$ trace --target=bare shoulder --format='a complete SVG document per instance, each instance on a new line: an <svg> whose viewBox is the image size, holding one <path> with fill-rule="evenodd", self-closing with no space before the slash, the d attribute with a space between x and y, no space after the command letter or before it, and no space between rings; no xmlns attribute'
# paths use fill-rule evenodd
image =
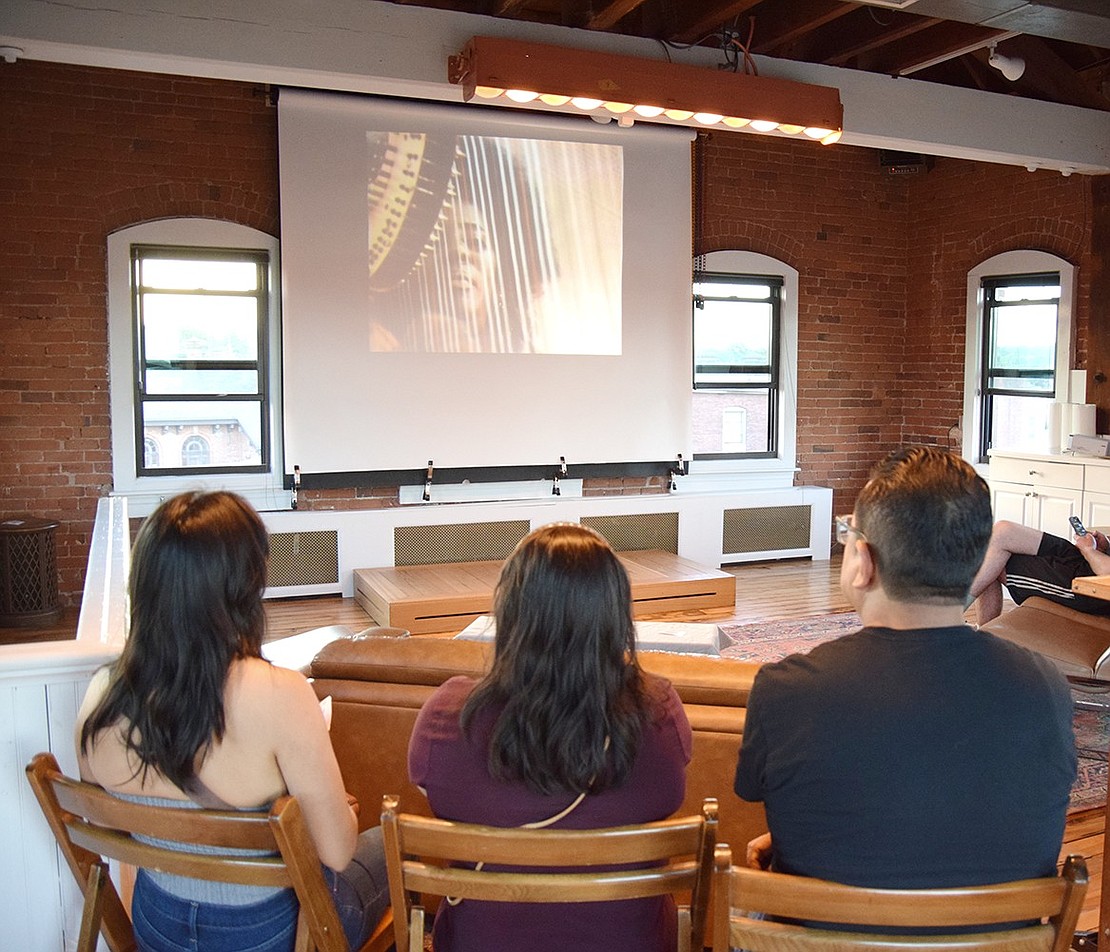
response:
<svg viewBox="0 0 1110 952"><path fill-rule="evenodd" d="M262 716L288 715L317 704L317 700L310 684L304 676L295 670L275 666L261 658L247 658L235 662L228 677L227 699L230 707L248 709Z"/></svg>

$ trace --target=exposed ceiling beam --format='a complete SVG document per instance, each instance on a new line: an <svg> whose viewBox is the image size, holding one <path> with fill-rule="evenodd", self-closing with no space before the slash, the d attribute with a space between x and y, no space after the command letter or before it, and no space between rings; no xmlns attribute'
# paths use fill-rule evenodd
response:
<svg viewBox="0 0 1110 952"><path fill-rule="evenodd" d="M846 3L839 0L800 0L796 3L780 4L768 9L756 17L755 34L752 51L771 55L808 34L855 12L859 7L859 3Z"/></svg>
<svg viewBox="0 0 1110 952"><path fill-rule="evenodd" d="M603 5L596 13L588 15L584 24L585 28L590 29L602 30L609 29L634 10L643 5L646 0L611 0Z"/></svg>
<svg viewBox="0 0 1110 952"><path fill-rule="evenodd" d="M667 39L680 43L695 44L717 31L720 27L758 4L761 0L726 0L726 2L717 2L707 9L703 6L696 10L688 10L695 4L687 4L688 16L684 25Z"/></svg>
<svg viewBox="0 0 1110 952"><path fill-rule="evenodd" d="M925 17L907 16L899 19L897 24L884 26L872 20L872 30L858 30L856 40L840 47L835 54L823 57L819 60L827 65L840 66L846 65L856 58L900 40L904 40L937 24L942 21Z"/></svg>
<svg viewBox="0 0 1110 952"><path fill-rule="evenodd" d="M985 48L993 42L999 42L1017 34L1009 32L951 22L942 22L924 31L875 51L867 58L866 69L896 76L906 76L954 58Z"/></svg>

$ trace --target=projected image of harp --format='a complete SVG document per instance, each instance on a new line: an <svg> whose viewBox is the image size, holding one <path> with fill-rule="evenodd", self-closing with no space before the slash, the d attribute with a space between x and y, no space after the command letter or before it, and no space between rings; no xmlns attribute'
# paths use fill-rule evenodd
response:
<svg viewBox="0 0 1110 952"><path fill-rule="evenodd" d="M373 351L476 353L621 354L622 166L620 146L486 136L372 132L367 134L370 166L368 180L368 243L370 347Z"/></svg>

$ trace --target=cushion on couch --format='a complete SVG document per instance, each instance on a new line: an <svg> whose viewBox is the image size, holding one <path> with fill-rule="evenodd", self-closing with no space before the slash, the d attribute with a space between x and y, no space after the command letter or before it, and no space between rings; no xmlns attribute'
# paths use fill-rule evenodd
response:
<svg viewBox="0 0 1110 952"><path fill-rule="evenodd" d="M1049 658L1065 676L1083 679L1110 680L1110 617L1086 614L1034 595L981 627L982 629L1031 649Z"/></svg>

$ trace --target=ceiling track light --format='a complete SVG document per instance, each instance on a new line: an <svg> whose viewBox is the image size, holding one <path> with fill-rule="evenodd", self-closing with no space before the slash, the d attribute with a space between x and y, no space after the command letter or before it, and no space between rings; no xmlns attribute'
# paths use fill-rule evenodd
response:
<svg viewBox="0 0 1110 952"><path fill-rule="evenodd" d="M580 50L494 37L473 37L459 54L448 57L448 80L461 87L464 99L504 100L532 106L540 104L566 111L581 110L599 119L617 117L622 127L640 118L704 128L741 129L781 135L803 135L829 145L841 139L844 110L836 88L647 59Z"/></svg>
<svg viewBox="0 0 1110 952"><path fill-rule="evenodd" d="M1020 57L1009 57L998 53L996 48L997 44L993 43L989 46L989 56L988 61L989 65L997 70L1008 80L1012 82L1020 79L1025 70L1026 64L1024 59Z"/></svg>

